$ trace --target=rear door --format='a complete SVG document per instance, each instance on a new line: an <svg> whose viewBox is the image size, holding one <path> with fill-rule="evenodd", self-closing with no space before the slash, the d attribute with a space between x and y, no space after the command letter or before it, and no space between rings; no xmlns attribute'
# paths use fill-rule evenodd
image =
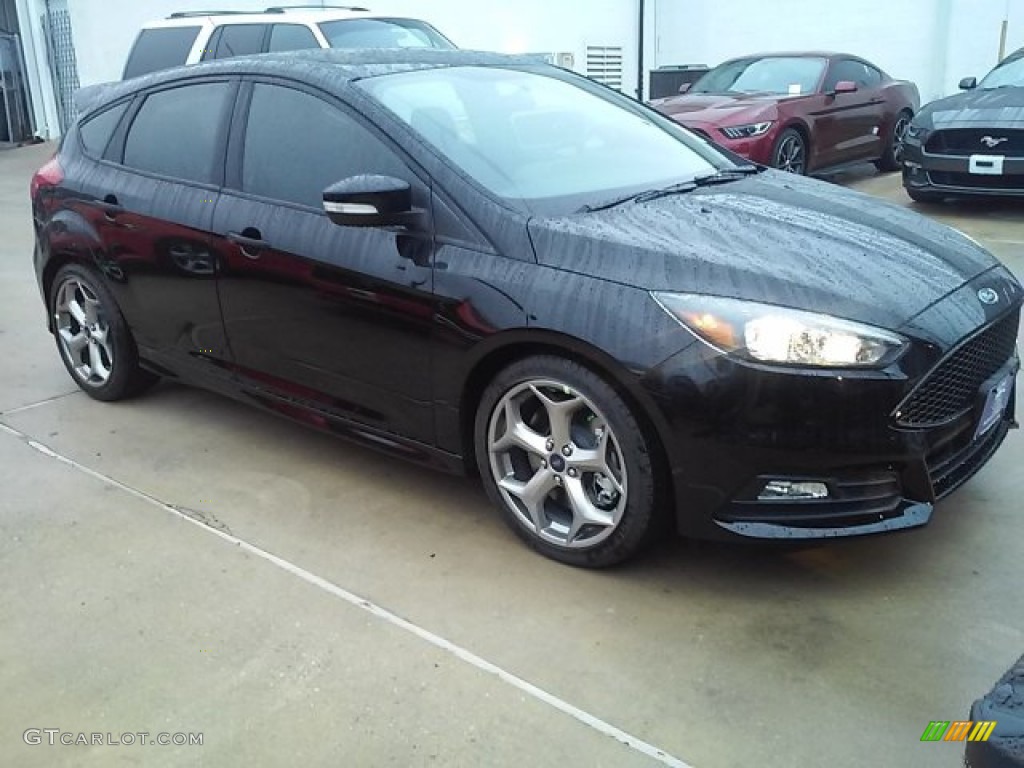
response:
<svg viewBox="0 0 1024 768"><path fill-rule="evenodd" d="M226 329L238 370L252 397L289 415L317 419L320 411L382 431L432 443L434 434L430 379L432 321L434 316L432 231L404 232L339 227L329 220L322 210L322 191L329 185L354 175L377 174L401 178L411 183L416 206L429 208L430 186L410 168L397 147L337 100L294 83L255 80L245 86L236 111L229 155L227 185L216 208L214 226L224 266L218 281Z"/></svg>
<svg viewBox="0 0 1024 768"><path fill-rule="evenodd" d="M83 174L82 188L91 221L104 247L101 265L140 347L148 358L173 372L197 368L218 376L228 358L218 300L215 277L218 266L211 248L211 227L223 171L228 122L238 86L237 80L223 78L170 84L137 97L120 121L120 127L90 174ZM84 125L83 139L88 142L89 124ZM102 139L102 124L96 126L96 135Z"/></svg>
<svg viewBox="0 0 1024 768"><path fill-rule="evenodd" d="M824 85L826 102L819 121L821 125L819 132L822 165L835 165L878 158L881 153L881 127L884 117L885 103L880 92L881 74L873 68L856 59L837 59L831 63ZM835 86L842 81L851 81L857 84L858 90L852 93L835 93Z"/></svg>

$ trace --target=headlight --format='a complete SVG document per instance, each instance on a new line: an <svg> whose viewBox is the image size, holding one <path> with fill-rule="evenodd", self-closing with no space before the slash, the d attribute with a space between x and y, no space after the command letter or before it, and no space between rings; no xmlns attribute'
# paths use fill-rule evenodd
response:
<svg viewBox="0 0 1024 768"><path fill-rule="evenodd" d="M925 143L934 129L924 127L912 122L907 128L906 137Z"/></svg>
<svg viewBox="0 0 1024 768"><path fill-rule="evenodd" d="M659 305L698 337L720 351L758 362L819 367L848 368L883 367L898 358L909 344L896 334L871 326L826 315L733 299L688 294L652 293Z"/></svg>
<svg viewBox="0 0 1024 768"><path fill-rule="evenodd" d="M760 136L768 132L773 125L773 121L765 121L756 123L738 126L726 127L721 129L726 136L732 139L739 139Z"/></svg>

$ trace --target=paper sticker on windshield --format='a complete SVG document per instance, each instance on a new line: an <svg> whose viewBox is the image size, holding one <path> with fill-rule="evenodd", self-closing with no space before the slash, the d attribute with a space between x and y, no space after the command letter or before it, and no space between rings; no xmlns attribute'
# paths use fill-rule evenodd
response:
<svg viewBox="0 0 1024 768"><path fill-rule="evenodd" d="M802 88L800 84L790 84L788 87L788 91L789 95L800 95L802 92Z"/></svg>

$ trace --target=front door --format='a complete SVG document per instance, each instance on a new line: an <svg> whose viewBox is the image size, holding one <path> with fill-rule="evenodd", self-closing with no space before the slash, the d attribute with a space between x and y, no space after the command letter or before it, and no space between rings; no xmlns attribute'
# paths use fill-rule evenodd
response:
<svg viewBox="0 0 1024 768"><path fill-rule="evenodd" d="M872 83L871 68L859 61L851 59L840 59L832 63L824 87L826 100L819 121L820 165L836 165L874 159L882 154L881 142L885 139L880 135L885 106L880 94L877 81ZM836 84L842 81L855 82L857 90L851 93L834 93ZM879 81L881 75L874 71Z"/></svg>
<svg viewBox="0 0 1024 768"><path fill-rule="evenodd" d="M256 81L245 85L236 113L236 130L229 151L228 182L214 213L214 230L224 267L217 279L226 331L239 373L253 397L264 398L263 404L310 421L320 414L336 415L383 432L431 443L434 437L430 377L430 342L433 314L431 232L397 232L380 229L343 228L332 223L322 210L322 190L339 180L364 173L398 177L411 182L416 205L428 207L430 192L394 149L342 105L297 85Z"/></svg>

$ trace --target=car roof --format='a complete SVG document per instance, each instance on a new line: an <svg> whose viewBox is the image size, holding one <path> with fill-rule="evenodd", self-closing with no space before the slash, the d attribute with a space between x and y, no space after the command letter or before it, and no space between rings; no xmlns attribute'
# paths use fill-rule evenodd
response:
<svg viewBox="0 0 1024 768"><path fill-rule="evenodd" d="M738 61L768 58L823 58L827 59L844 58L849 58L862 60L862 57L851 54L832 51L770 51L733 57L728 61Z"/></svg>
<svg viewBox="0 0 1024 768"><path fill-rule="evenodd" d="M401 15L376 13L363 9L289 9L285 8L274 12L229 13L215 11L201 12L187 12L182 15L173 14L168 18L151 21L143 25L141 29L149 29L188 26L277 23L310 24L341 20L365 18L412 19Z"/></svg>
<svg viewBox="0 0 1024 768"><path fill-rule="evenodd" d="M426 48L401 49L315 49L243 56L162 70L129 80L80 89L76 94L76 104L80 115L141 90L171 82L213 75L264 75L293 76L297 79L328 90L334 89L360 79L404 72L452 67L545 67L558 71L535 56L519 56L467 50L446 50Z"/></svg>

